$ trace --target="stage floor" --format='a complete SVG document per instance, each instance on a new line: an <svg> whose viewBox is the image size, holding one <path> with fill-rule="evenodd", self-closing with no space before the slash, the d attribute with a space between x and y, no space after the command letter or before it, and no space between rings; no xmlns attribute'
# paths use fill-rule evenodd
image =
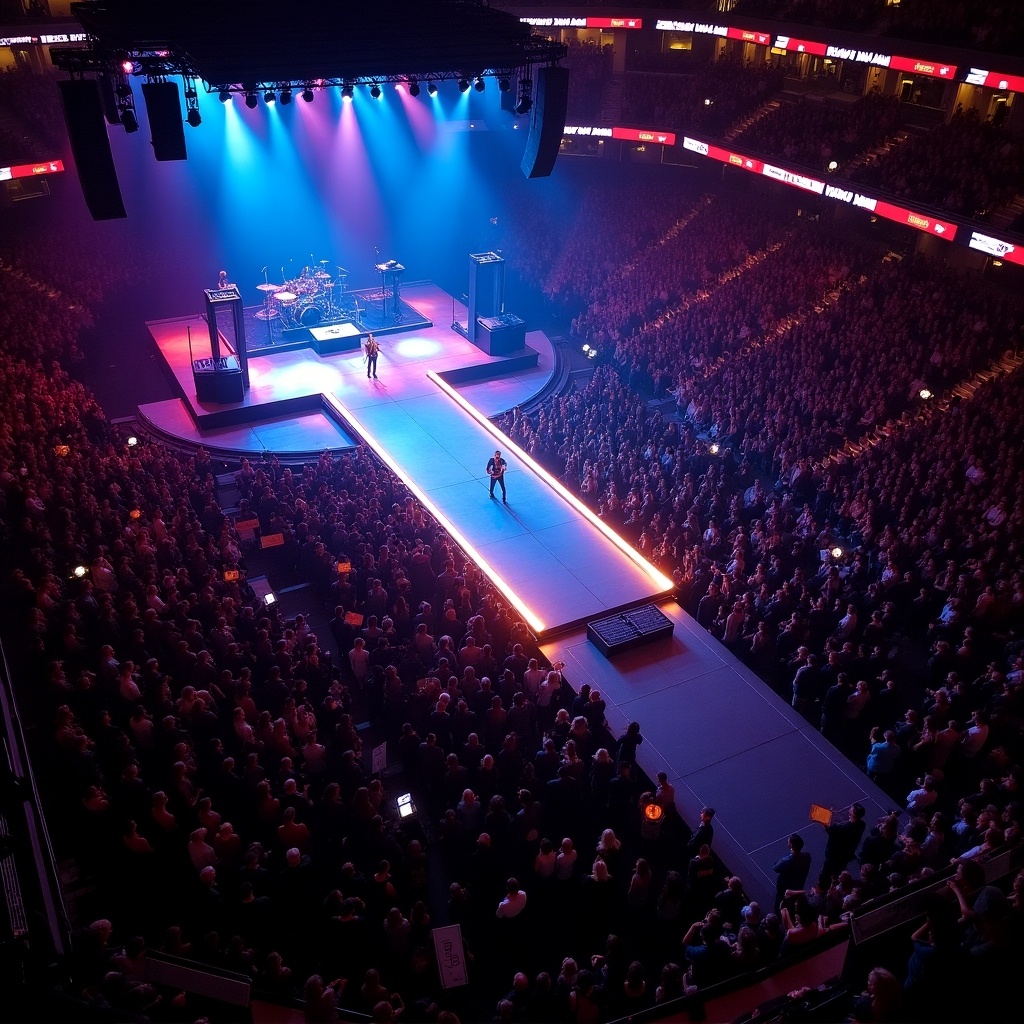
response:
<svg viewBox="0 0 1024 1024"><path fill-rule="evenodd" d="M566 662L565 673L577 690L584 682L599 690L608 704L606 714L612 733L617 737L630 721L639 721L645 742L638 748L638 762L652 779L664 770L676 789L678 808L688 823L695 825L703 805L716 808L713 850L743 881L747 892L767 910L774 899L774 863L787 852L786 839L794 832L801 834L812 857L810 885L821 868L826 837L823 827L808 820L812 802L839 809L859 801L866 807L869 828L894 802L771 689L692 619L671 599L658 605L676 626L673 636L607 659L588 641L585 629L574 630L541 645L548 660Z"/></svg>

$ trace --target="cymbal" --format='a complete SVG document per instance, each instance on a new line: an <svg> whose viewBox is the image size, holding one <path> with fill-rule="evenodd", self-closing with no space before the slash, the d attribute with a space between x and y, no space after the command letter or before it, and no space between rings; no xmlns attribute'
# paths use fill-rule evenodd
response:
<svg viewBox="0 0 1024 1024"><path fill-rule="evenodd" d="M257 285L257 290L264 292L274 292L280 287L277 285L268 283L265 283Z"/></svg>
<svg viewBox="0 0 1024 1024"><path fill-rule="evenodd" d="M323 259L318 262L323 266L324 266L328 265L330 261L327 259Z"/></svg>
<svg viewBox="0 0 1024 1024"><path fill-rule="evenodd" d="M344 268L338 265L337 270L337 276L348 276L349 272Z"/></svg>

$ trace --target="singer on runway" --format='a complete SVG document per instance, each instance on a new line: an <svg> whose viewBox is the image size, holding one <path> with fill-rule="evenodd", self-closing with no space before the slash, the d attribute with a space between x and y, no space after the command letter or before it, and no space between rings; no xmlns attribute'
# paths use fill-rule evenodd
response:
<svg viewBox="0 0 1024 1024"><path fill-rule="evenodd" d="M495 451L493 457L489 459L486 467L486 471L490 479L489 490L489 494L490 498L494 499L494 491L496 483L500 487L502 495L502 501L507 503L506 487L504 481L504 475L507 468L507 463L502 457L500 451Z"/></svg>
<svg viewBox="0 0 1024 1024"><path fill-rule="evenodd" d="M368 333L364 346L364 350L367 369L367 377L377 379L377 360L379 352L379 346L372 333Z"/></svg>

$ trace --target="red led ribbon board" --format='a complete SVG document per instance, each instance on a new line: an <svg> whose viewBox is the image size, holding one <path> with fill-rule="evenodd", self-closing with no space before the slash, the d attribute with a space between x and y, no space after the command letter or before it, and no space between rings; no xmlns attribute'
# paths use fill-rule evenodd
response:
<svg viewBox="0 0 1024 1024"><path fill-rule="evenodd" d="M647 142L671 146L676 144L676 133L655 131L646 129L638 129L618 127L612 127L612 138L640 142Z"/></svg>
<svg viewBox="0 0 1024 1024"><path fill-rule="evenodd" d="M826 56L827 44L813 41L797 39L781 35L776 38L774 45L776 49L782 49L792 52L808 53L818 56Z"/></svg>
<svg viewBox="0 0 1024 1024"><path fill-rule="evenodd" d="M885 218L938 236L948 241L952 241L956 237L957 226L948 222L904 208L898 205L879 200L875 204L875 213Z"/></svg>
<svg viewBox="0 0 1024 1024"><path fill-rule="evenodd" d="M586 17L586 28L592 28L613 29L617 28L628 29L641 29L643 24L643 18Z"/></svg>
<svg viewBox="0 0 1024 1024"><path fill-rule="evenodd" d="M888 66L893 69L931 77L952 80L956 74L957 69L956 65L943 64L920 59L892 56Z"/></svg>
<svg viewBox="0 0 1024 1024"><path fill-rule="evenodd" d="M997 259L1001 259L1024 267L1024 248L989 235L974 231L967 245L971 248L980 251Z"/></svg>
<svg viewBox="0 0 1024 1024"><path fill-rule="evenodd" d="M983 86L1005 91L1024 92L1024 76L1011 75L979 68L971 68L965 79L970 84Z"/></svg>
<svg viewBox="0 0 1024 1024"><path fill-rule="evenodd" d="M727 38L748 42L752 42L761 45L771 45L771 35L767 33L733 27L729 27L726 34Z"/></svg>
<svg viewBox="0 0 1024 1024"><path fill-rule="evenodd" d="M63 172L64 166L62 160L55 160L30 164L14 165L10 167L0 168L0 180L9 180Z"/></svg>

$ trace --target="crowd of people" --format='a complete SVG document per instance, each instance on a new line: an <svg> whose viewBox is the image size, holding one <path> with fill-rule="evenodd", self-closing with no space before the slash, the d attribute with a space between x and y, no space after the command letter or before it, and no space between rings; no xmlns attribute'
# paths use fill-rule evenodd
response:
<svg viewBox="0 0 1024 1024"><path fill-rule="evenodd" d="M894 4L879 0L739 0L731 9L736 16L765 17L781 21L848 30L872 31L904 38L1001 53L1016 53L1024 40L1024 24L1019 6L1009 1L991 3L981 0L907 0Z"/></svg>
<svg viewBox="0 0 1024 1024"><path fill-rule="evenodd" d="M850 105L836 106L804 100L796 103L782 103L735 137L737 149L777 156L821 171L828 170L834 161L840 168L848 160L884 142L899 125L899 104L896 98L873 91Z"/></svg>
<svg viewBox="0 0 1024 1024"><path fill-rule="evenodd" d="M600 45L595 42L570 38L567 42L568 53L564 64L569 70L569 95L566 115L567 123L576 124L593 124L600 117L602 99L605 86L611 76L612 62L612 49L610 45Z"/></svg>
<svg viewBox="0 0 1024 1024"><path fill-rule="evenodd" d="M668 778L646 783L636 764L643 723L610 736L602 698L531 656L529 633L400 482L363 450L292 468L269 456L239 465L234 481L240 514L283 536L281 564L304 575L319 606L334 610L329 637L259 601L243 582L250 551L230 523L210 455L128 443L64 368L95 304L124 274L83 225L67 224L61 265L49 269L16 232L0 242L0 328L10 357L0 371L5 640L33 721L59 842L97 886L99 915L75 937L78 996L126 1016L188 1013L140 979L146 947L251 975L267 997L304 996L309 1019L330 1019L339 1004L384 1020L453 1020L439 989L429 930L440 921L461 924L472 969L499 1020L576 1020L628 1014L760 966L843 925L844 912L958 859L959 926L935 908L904 972L907 1004L927 1008L932 973L978 951L993 977L1019 943L1020 890L1002 902L977 880L977 862L1019 840L1024 683L1021 425L1022 370L979 385L969 399L921 405L921 389L947 392L1020 342L1020 302L921 259L894 259L874 243L855 244L787 215L650 181L619 205L581 195L563 235L538 218L516 225L554 257L538 281L556 302L578 309L575 331L602 351L591 382L501 425L673 577L690 612L888 791L904 812L847 833L813 872L797 835L780 855L775 906L759 908L713 857L714 810L708 807L692 832L678 819ZM426 828L402 828L388 789L366 771L360 715L395 742ZM644 837L640 812L651 801L668 813L668 843ZM881 974L869 984L865 1019L885 1019L875 1002L899 999ZM842 458L828 457L883 424L880 440ZM672 390L677 416L647 409ZM569 228L601 219L585 244Z"/></svg>
<svg viewBox="0 0 1024 1024"><path fill-rule="evenodd" d="M664 776L646 788L635 758L644 738L636 723L616 738L607 732L600 693L572 690L559 671L523 654L530 635L396 480L364 450L294 470L271 457L242 463L234 479L240 515L284 536L279 559L308 578L318 601L334 609L328 637L316 637L304 615L286 619L244 587L247 547L220 506L221 483L205 451L175 453L154 442L129 445L80 384L45 362L47 310L64 297L44 288L26 290L21 319L8 328L16 357L0 373L5 406L3 499L5 639L25 710L39 726L39 767L57 843L95 892L85 903L100 914L75 935L74 991L93 1008L134 1017L198 1013L194 1000L141 980L147 949L247 974L266 998L303 996L310 1019L330 1018L338 1004L388 1020L404 1006L406 1019L444 1020L429 933L434 922L459 922L483 997L512 985L497 1014L539 1020L570 1019L581 1002L610 1016L665 1000L785 954L785 931L772 910L760 922L737 878L727 883L713 854L712 808L691 835L676 813L673 789ZM425 832L402 830L391 793L367 771L356 712L393 738L427 824ZM645 842L639 826L645 800L663 805L674 844ZM65 274L88 274L89 231L70 226ZM524 928L545 937L524 945Z"/></svg>
<svg viewBox="0 0 1024 1024"><path fill-rule="evenodd" d="M27 68L10 67L0 70L0 109L3 113L0 123L0 165L18 164L65 157L68 147L59 93L51 80L47 77L48 88L40 88L40 75Z"/></svg>
<svg viewBox="0 0 1024 1024"><path fill-rule="evenodd" d="M834 3L823 0L738 0L733 8L737 16L766 17L782 21L812 24L854 30L862 30L874 27L887 8L884 0L840 0Z"/></svg>
<svg viewBox="0 0 1024 1024"><path fill-rule="evenodd" d="M1024 13L1017 4L1004 0L990 3L985 0L903 0L900 4L887 6L888 19L887 32L905 38L939 42L948 45L1008 54L1019 52L1024 43Z"/></svg>
<svg viewBox="0 0 1024 1024"><path fill-rule="evenodd" d="M853 180L920 203L970 217L986 215L1015 197L1024 173L1024 141L981 117L975 109L957 111L950 120L921 135L913 135L855 170Z"/></svg>
<svg viewBox="0 0 1024 1024"><path fill-rule="evenodd" d="M626 77L622 100L622 119L624 123L657 128L679 129L716 134L723 131L736 120L770 99L783 86L784 72L781 66L767 62L755 65L723 59L695 74L663 74L631 72Z"/></svg>

